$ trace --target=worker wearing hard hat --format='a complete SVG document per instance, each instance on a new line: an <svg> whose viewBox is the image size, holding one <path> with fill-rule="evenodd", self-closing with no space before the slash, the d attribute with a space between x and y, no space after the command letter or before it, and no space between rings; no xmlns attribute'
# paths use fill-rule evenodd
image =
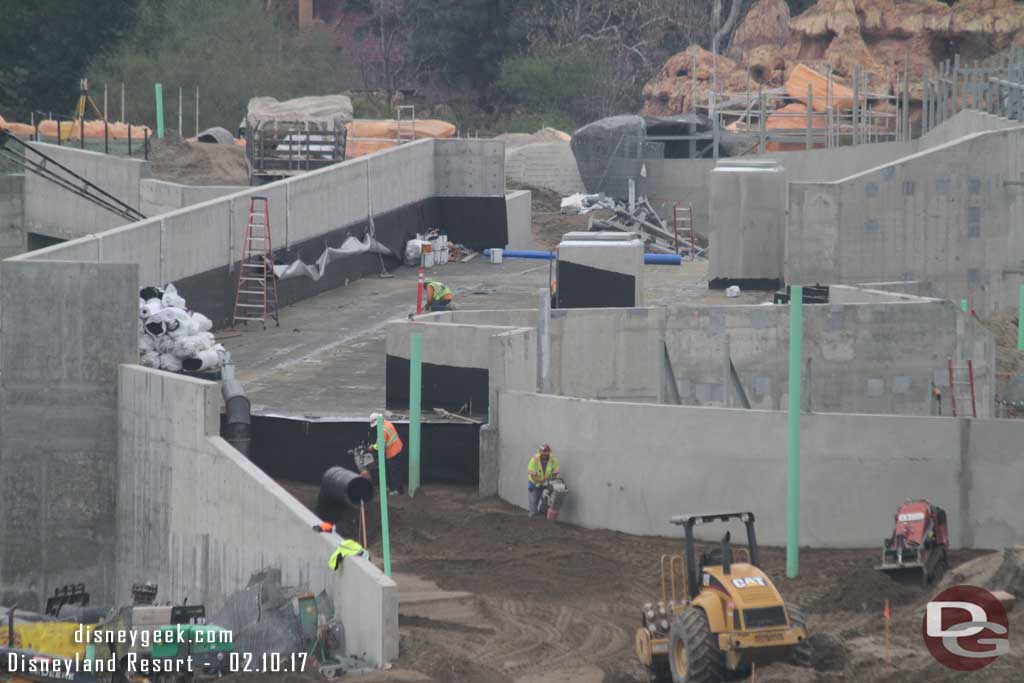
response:
<svg viewBox="0 0 1024 683"><path fill-rule="evenodd" d="M544 443L528 463L528 507L530 517L535 517L540 515L539 509L543 487L552 479L560 475L558 459L552 454L550 445Z"/></svg>
<svg viewBox="0 0 1024 683"><path fill-rule="evenodd" d="M404 446L393 423L385 419L383 423L386 476L389 495L394 495L404 493L403 474L400 456ZM375 452L377 448L376 439L376 428L378 419L382 414L375 412L370 415L369 422L373 432L371 450Z"/></svg>
<svg viewBox="0 0 1024 683"><path fill-rule="evenodd" d="M444 283L432 278L426 281L426 311L438 311L449 310L452 306L453 293Z"/></svg>

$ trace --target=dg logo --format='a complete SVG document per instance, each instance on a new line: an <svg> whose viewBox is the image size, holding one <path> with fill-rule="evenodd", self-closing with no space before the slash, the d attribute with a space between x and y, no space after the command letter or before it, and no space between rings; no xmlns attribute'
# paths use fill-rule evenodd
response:
<svg viewBox="0 0 1024 683"><path fill-rule="evenodd" d="M927 604L922 630L926 646L935 659L949 668L959 671L974 671L988 666L1000 656L1009 652L1008 618L1005 609L998 599L985 589L967 585L958 585L943 591Z"/></svg>

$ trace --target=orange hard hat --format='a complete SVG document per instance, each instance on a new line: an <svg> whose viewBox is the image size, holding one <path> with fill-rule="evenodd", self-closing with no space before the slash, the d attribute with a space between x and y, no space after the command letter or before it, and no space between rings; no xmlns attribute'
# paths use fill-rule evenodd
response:
<svg viewBox="0 0 1024 683"><path fill-rule="evenodd" d="M319 525L320 530L324 532L329 532L333 531L334 527L333 523L322 521Z"/></svg>

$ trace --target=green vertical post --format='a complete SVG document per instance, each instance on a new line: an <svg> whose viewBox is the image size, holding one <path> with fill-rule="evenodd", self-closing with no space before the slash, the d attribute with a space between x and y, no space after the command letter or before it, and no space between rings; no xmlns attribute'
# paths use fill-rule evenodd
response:
<svg viewBox="0 0 1024 683"><path fill-rule="evenodd" d="M420 440L421 418L421 389L422 367L421 359L422 345L422 334L414 332L411 336L410 362L409 419L409 496L413 497L420 484Z"/></svg>
<svg viewBox="0 0 1024 683"><path fill-rule="evenodd" d="M384 416L378 416L377 423L377 456L379 468L379 493L381 509L382 549L385 575L390 576L391 572L389 531L388 508L388 489L387 485L384 428Z"/></svg>
<svg viewBox="0 0 1024 683"><path fill-rule="evenodd" d="M157 137L161 139L164 137L164 119L163 102L162 83L155 83L155 90L156 121L157 133Z"/></svg>
<svg viewBox="0 0 1024 683"><path fill-rule="evenodd" d="M790 353L788 399L788 475L786 573L788 578L796 578L799 570L800 459L800 430L802 350L802 286L793 285L790 289Z"/></svg>
<svg viewBox="0 0 1024 683"><path fill-rule="evenodd" d="M968 299L961 299L961 308L962 312L967 313L969 312L969 303Z"/></svg>
<svg viewBox="0 0 1024 683"><path fill-rule="evenodd" d="M1024 283L1021 283L1019 291L1019 304L1018 327L1018 350L1024 350Z"/></svg>

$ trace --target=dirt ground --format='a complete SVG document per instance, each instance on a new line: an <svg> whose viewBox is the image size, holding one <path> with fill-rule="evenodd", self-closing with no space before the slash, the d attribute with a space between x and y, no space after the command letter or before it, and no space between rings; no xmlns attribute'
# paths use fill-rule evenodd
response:
<svg viewBox="0 0 1024 683"><path fill-rule="evenodd" d="M400 606L401 654L394 673L380 680L412 681L422 674L439 683L629 683L648 681L632 650L641 604L661 598L656 560L662 553L680 553L679 540L636 536L527 519L524 512L495 498L480 499L473 488L429 485L413 498L389 498L393 570L432 581L445 591L468 591L468 597ZM807 609L816 654L814 670L775 664L756 671L757 681L782 683L960 681L961 675L940 666L930 657L920 637L923 608L933 591L898 583L872 570L881 550L801 550L800 579L784 579L784 550L765 547L762 563L786 599ZM966 581L983 586L999 563L999 554L959 551L951 554L953 567L979 556L963 577L961 568L948 573L943 584ZM1019 649L969 678L984 683L1019 681L1024 655ZM893 611L892 666L886 665L882 607L887 598ZM306 505L315 505L316 487L283 482ZM1011 634L1024 627L1024 608L1011 613ZM371 539L371 553L380 559L380 543ZM375 514L368 526L380 528Z"/></svg>
<svg viewBox="0 0 1024 683"><path fill-rule="evenodd" d="M532 231L533 237L539 249L555 249L564 233L574 231L587 231L590 216L602 216L606 212L595 212L584 215L565 215L560 213L561 196L554 191L516 183L507 183L507 190L525 189L531 191Z"/></svg>
<svg viewBox="0 0 1024 683"><path fill-rule="evenodd" d="M171 182L192 185L234 185L247 186L249 182L244 149L235 145L223 145L208 143L191 143L184 141L176 131L166 130L164 140L153 140L150 156L150 169L154 178Z"/></svg>

